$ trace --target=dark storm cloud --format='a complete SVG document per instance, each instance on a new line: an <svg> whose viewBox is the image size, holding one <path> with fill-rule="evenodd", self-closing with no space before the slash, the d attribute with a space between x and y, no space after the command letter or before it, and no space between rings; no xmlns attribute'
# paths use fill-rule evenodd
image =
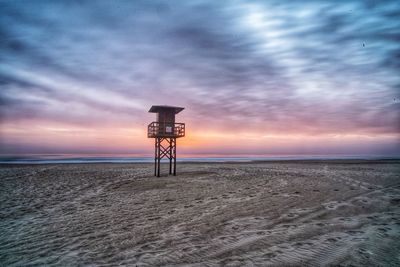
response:
<svg viewBox="0 0 400 267"><path fill-rule="evenodd" d="M399 128L399 65L399 21L397 17L400 7L397 1L372 2L364 1L342 1L336 2L314 1L303 3L296 1L234 1L228 2L206 1L87 1L79 2L59 1L1 1L0 6L0 61L2 113L10 121L35 117L41 120L73 122L84 125L88 122L100 124L103 120L144 122L143 113L153 104L172 104L188 106L189 121L205 123L216 129L228 129L240 125L256 130L272 132L341 133L352 132L375 133L399 133Z"/></svg>

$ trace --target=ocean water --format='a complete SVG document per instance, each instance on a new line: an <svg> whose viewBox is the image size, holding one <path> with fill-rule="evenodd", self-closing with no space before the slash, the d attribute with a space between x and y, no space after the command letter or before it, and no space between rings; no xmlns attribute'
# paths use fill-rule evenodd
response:
<svg viewBox="0 0 400 267"><path fill-rule="evenodd" d="M0 155L0 164L55 164L90 163L150 163L154 162L154 158L152 156L144 155L102 155L62 154L32 154L28 155ZM362 159L366 160L375 159L392 159L393 157L374 155L354 155L350 156L346 155L261 155L236 155L232 156L222 155L199 155L201 156L186 155L178 156L177 161L180 162L241 162L264 161L289 160L326 160L349 159ZM163 162L167 162L167 159L162 159Z"/></svg>

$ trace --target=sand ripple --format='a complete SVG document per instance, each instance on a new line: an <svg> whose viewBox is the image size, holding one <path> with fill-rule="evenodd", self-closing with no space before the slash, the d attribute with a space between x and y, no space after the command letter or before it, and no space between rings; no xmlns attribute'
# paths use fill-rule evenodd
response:
<svg viewBox="0 0 400 267"><path fill-rule="evenodd" d="M0 166L0 265L9 266L43 265L60 266L94 265L181 266L280 266L285 265L326 266L334 265L355 266L400 266L400 163L395 161L353 162L282 162L223 164L180 164L179 175L158 178L152 177L152 166L147 164L91 164L24 166Z"/></svg>

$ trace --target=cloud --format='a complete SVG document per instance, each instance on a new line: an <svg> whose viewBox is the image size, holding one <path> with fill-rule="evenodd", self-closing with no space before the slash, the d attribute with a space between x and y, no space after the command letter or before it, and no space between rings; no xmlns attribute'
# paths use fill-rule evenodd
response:
<svg viewBox="0 0 400 267"><path fill-rule="evenodd" d="M0 111L3 121L16 123L28 120L52 123L61 121L74 125L90 125L101 128L104 122L121 125L131 123L140 126L148 122L150 115L143 115L152 104L169 104L187 106L184 117L196 130L206 125L212 130L229 131L240 125L240 131L275 133L301 132L307 134L361 133L374 135L385 134L398 134L400 129L399 80L399 46L400 26L396 15L400 13L400 5L395 1L384 1L377 5L372 2L355 0L330 3L323 1L312 1L305 3L294 1L235 1L231 2L137 1L82 1L38 1L31 3L24 1L4 1L0 3Z"/></svg>

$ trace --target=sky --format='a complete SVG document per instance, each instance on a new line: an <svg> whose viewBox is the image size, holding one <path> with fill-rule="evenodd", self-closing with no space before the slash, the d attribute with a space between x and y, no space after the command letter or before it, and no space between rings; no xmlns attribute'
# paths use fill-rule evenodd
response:
<svg viewBox="0 0 400 267"><path fill-rule="evenodd" d="M152 105L169 105L185 107L175 120L186 123L186 137L178 139L178 154L261 155L369 155L400 156L400 1L284 1L182 1L44 1L0 0L0 154L105 153L152 154L154 140L147 138L147 125L155 119L155 115L147 112Z"/></svg>

